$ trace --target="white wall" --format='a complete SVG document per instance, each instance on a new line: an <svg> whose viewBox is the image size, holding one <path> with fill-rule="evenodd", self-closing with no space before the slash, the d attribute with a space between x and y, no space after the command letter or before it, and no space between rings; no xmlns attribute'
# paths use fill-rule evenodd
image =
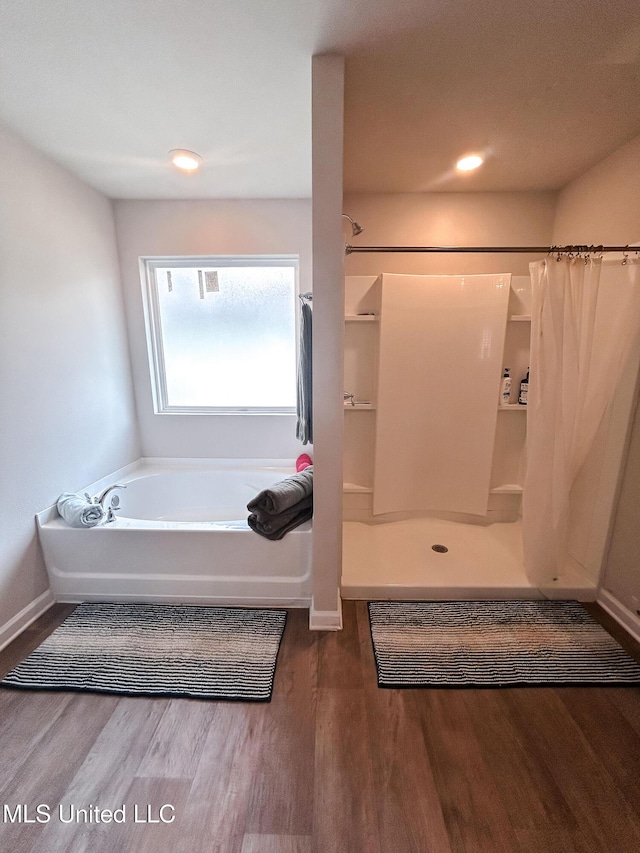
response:
<svg viewBox="0 0 640 853"><path fill-rule="evenodd" d="M577 243L627 244L640 241L640 137L620 149L556 195L552 193L346 194L343 208L366 229L361 236L347 238L354 245L539 245ZM629 417L629 390L635 379L632 366L625 376L613 421L603 424L588 463L580 474L573 496L574 512L570 546L575 568L596 582L599 574L616 482L616 471ZM623 597L630 609L640 594L640 572L636 567L640 544L640 528L629 519L637 512L633 501L640 489L640 415L636 414L627 467L612 537L605 586ZM346 263L347 275L375 275L383 271L409 273L502 272L526 275L532 255L473 255L365 254L348 256Z"/></svg>
<svg viewBox="0 0 640 853"><path fill-rule="evenodd" d="M0 128L0 395L2 410L0 421L0 645L36 611L28 609L49 587L36 535L34 514L52 504L63 490L77 490L140 456L140 446L136 424L111 202L36 151L6 129Z"/></svg>
<svg viewBox="0 0 640 853"><path fill-rule="evenodd" d="M554 234L554 243L569 243L625 245L640 242L640 136L621 148L566 187L559 196ZM638 522L638 497L640 493L640 413L637 408L631 419L631 436L623 472L618 503L614 516L610 544L604 571L603 588L628 610L634 612L640 607L640 570L638 562L640 551L640 526ZM618 465L628 431L629 421L637 375L637 362L629 366L621 381L613 416L600 432L590 458L581 475L586 492L590 493L592 507L601 497L605 488L614 496ZM607 519L594 518L581 506L578 532L574 531L574 541L580 541L593 529L594 523L600 523L606 533Z"/></svg>
<svg viewBox="0 0 640 853"><path fill-rule="evenodd" d="M360 236L346 238L352 245L399 245L432 246L443 245L474 246L548 245L551 238L555 211L555 194L550 192L498 192L494 193L423 193L379 194L351 193L345 195L343 210L362 225L365 230ZM537 256L522 254L437 254L376 254L351 254L346 261L346 275L377 275L382 272L429 274L491 273L510 272L516 275L528 275L528 263Z"/></svg>
<svg viewBox="0 0 640 853"><path fill-rule="evenodd" d="M566 186L559 195L554 230L554 240L567 244L592 243L616 245L626 245L640 240L640 135Z"/></svg>
<svg viewBox="0 0 640 853"><path fill-rule="evenodd" d="M345 193L343 209L366 229L361 235L352 238L348 224L344 225L345 239L354 246L547 246L551 243L556 197L553 192L496 192L492 193L411 193L389 194ZM373 253L348 255L345 266L348 279L348 302L355 299L352 287L361 295L379 273L426 274L479 274L509 272L528 278L530 261L542 256L514 253L460 254ZM344 420L345 482L373 487L376 417L346 415ZM492 486L507 482L521 482L522 449L524 444L524 419L508 416L498 421L492 469ZM346 390L358 392L364 400L375 385L374 373L356 376L365 350L376 361L379 332L370 325L346 324ZM510 324L504 354L518 381L525 373L528 355L527 324ZM488 512L493 519L510 520L519 510L519 496L490 495ZM370 494L345 494L345 519L370 518L372 503ZM380 310L372 290L362 308L366 310ZM527 313L527 309L514 298L510 307L510 313Z"/></svg>
<svg viewBox="0 0 640 853"><path fill-rule="evenodd" d="M311 201L306 199L287 200L145 201L115 201L116 224L126 305L137 408L142 439L143 455L157 457L236 457L289 458L297 456L302 447L295 437L295 414L251 415L203 415L154 414L149 363L147 352L139 261L144 256L251 254L298 254L300 258L300 290L311 291Z"/></svg>

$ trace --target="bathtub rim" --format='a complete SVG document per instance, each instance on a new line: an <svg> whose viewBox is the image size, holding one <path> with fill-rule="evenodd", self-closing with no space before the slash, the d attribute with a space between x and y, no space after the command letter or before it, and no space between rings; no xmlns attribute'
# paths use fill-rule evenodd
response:
<svg viewBox="0 0 640 853"><path fill-rule="evenodd" d="M74 490L78 494L88 493L93 496L109 486L119 481L127 482L139 478L134 475L140 472L139 476L151 476L169 471L189 471L198 470L209 471L224 470L228 471L250 469L270 469L285 475L295 473L295 459L239 457L233 458L201 457L141 457L86 486L82 486ZM58 518L57 501L35 514L35 519L38 528ZM311 528L305 528L305 533Z"/></svg>

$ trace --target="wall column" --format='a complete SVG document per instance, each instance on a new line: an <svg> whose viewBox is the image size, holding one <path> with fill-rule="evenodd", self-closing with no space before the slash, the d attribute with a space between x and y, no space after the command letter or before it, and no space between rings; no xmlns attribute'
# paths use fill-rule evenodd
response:
<svg viewBox="0 0 640 853"><path fill-rule="evenodd" d="M344 101L344 58L336 55L320 55L312 58L312 238L313 260L313 373L314 471L313 574L310 628L317 630L339 630L342 626L340 590L342 554L343 368L344 305L344 244L341 215L342 211L343 117Z"/></svg>

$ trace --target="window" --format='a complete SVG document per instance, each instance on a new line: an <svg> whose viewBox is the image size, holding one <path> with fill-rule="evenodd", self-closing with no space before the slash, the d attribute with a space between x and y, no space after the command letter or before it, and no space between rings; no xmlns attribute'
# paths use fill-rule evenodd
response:
<svg viewBox="0 0 640 853"><path fill-rule="evenodd" d="M153 371L155 411L159 413L228 412L294 412L296 403L296 302L298 259L290 256L227 257L145 259L147 324L150 359Z"/></svg>

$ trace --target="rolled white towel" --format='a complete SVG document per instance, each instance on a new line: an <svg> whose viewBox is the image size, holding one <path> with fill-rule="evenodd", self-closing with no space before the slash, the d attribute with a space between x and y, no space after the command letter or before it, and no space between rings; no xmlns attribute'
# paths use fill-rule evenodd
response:
<svg viewBox="0 0 640 853"><path fill-rule="evenodd" d="M75 493L63 493L58 500L57 505L58 512L63 519L72 527L93 527L99 524L103 520L105 513L103 509L100 505L90 503L89 501Z"/></svg>

